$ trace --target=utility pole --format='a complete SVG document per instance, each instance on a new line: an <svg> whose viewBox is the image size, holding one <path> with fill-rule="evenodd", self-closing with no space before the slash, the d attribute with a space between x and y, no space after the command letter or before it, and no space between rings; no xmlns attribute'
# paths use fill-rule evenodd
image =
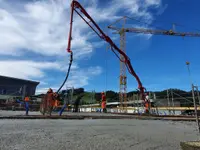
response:
<svg viewBox="0 0 200 150"><path fill-rule="evenodd" d="M171 107L169 97L169 92L167 88L167 95L168 105L169 115L171 115L171 110L169 109L170 105Z"/></svg>

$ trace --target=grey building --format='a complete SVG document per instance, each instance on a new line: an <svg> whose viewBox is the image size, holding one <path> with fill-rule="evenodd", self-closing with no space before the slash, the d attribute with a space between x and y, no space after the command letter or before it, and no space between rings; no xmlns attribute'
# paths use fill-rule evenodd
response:
<svg viewBox="0 0 200 150"><path fill-rule="evenodd" d="M17 95L21 96L24 92L25 91L28 96L35 95L36 88L39 83L39 82L28 80L20 79L11 77L3 76L0 75L0 95L12 95L19 96Z"/></svg>

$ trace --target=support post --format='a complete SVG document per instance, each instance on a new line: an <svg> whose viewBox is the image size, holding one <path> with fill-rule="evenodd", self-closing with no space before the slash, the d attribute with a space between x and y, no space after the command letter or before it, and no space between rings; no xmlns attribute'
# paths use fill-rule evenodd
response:
<svg viewBox="0 0 200 150"><path fill-rule="evenodd" d="M26 99L25 98L26 92L26 85L24 85L23 88L22 96L22 100Z"/></svg>
<svg viewBox="0 0 200 150"><path fill-rule="evenodd" d="M26 85L23 85L22 94L22 101L26 100L25 99L26 93ZM21 107L21 102L20 104L20 109Z"/></svg>
<svg viewBox="0 0 200 150"><path fill-rule="evenodd" d="M171 91L172 101L173 113L175 116L174 104L173 92L171 88Z"/></svg>
<svg viewBox="0 0 200 150"><path fill-rule="evenodd" d="M167 96L168 104L169 115L171 115L171 110L169 108L171 106L169 98L169 92L167 88Z"/></svg>
<svg viewBox="0 0 200 150"><path fill-rule="evenodd" d="M200 104L200 97L198 87L197 85L196 88L198 98L199 106Z"/></svg>
<svg viewBox="0 0 200 150"><path fill-rule="evenodd" d="M137 111L139 116L140 112L140 108L139 103L139 97L137 93Z"/></svg>
<svg viewBox="0 0 200 150"><path fill-rule="evenodd" d="M71 92L71 101L73 101L73 99L74 87L72 87Z"/></svg>
<svg viewBox="0 0 200 150"><path fill-rule="evenodd" d="M192 83L192 94L194 106L195 114L197 126L198 131L200 134L200 129L198 115L197 108L195 96L194 92L194 88L196 88Z"/></svg>
<svg viewBox="0 0 200 150"><path fill-rule="evenodd" d="M199 133L200 133L199 122L197 109L195 97L194 90L195 87L192 82L190 69L189 64L190 66L190 62L186 62L186 63L188 70L190 81L192 88L192 94L194 106L196 120L197 128Z"/></svg>

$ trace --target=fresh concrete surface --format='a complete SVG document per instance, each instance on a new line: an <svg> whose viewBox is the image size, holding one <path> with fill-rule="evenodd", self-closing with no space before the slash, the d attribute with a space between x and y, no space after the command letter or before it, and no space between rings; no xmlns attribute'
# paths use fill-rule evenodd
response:
<svg viewBox="0 0 200 150"><path fill-rule="evenodd" d="M0 120L0 150L67 150L65 149L72 150L180 150L180 141L190 141L199 140L198 137L194 122L176 122L153 120L137 120L133 119L129 120L128 119L118 120L113 119L111 120L66 120L62 120Z"/></svg>

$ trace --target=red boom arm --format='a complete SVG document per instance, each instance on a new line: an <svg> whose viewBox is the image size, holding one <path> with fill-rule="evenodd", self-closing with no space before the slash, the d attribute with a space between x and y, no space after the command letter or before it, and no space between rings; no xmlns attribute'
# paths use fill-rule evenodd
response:
<svg viewBox="0 0 200 150"><path fill-rule="evenodd" d="M126 54L115 45L115 44L100 28L86 11L81 5L80 3L75 0L73 0L71 4L71 13L70 24L70 28L68 40L68 44L67 51L70 52L71 52L71 47L72 31L73 19L73 15L74 11L85 21L98 36L105 41L109 43L113 52L118 56L115 52L116 51L123 56L125 60L119 60L125 63L127 68L130 73L131 74L135 77L138 83L138 87L142 96L142 98L145 102L145 96L144 92L145 88L143 87L141 82L139 78L135 72L130 62L130 60ZM81 14L82 13L89 21L86 20Z"/></svg>

